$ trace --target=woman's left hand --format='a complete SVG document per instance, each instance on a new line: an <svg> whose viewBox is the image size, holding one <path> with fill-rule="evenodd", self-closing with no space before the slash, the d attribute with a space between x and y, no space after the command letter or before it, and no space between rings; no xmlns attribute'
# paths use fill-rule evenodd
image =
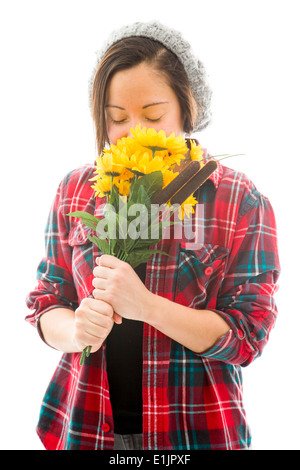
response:
<svg viewBox="0 0 300 470"><path fill-rule="evenodd" d="M96 259L96 266L93 272L94 276L93 283L94 288L93 295L95 299L102 300L110 304L113 308L115 313L124 318L135 320L145 321L151 306L151 300L154 294L149 291L129 264L110 255L103 255Z"/></svg>

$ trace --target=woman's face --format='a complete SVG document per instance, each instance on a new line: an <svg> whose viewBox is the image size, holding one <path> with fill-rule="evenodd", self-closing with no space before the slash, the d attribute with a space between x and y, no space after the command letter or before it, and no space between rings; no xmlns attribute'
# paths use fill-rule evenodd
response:
<svg viewBox="0 0 300 470"><path fill-rule="evenodd" d="M165 77L152 67L145 63L140 64L140 65L115 73L108 89L107 99L105 109L108 136L111 144L116 144L118 139L132 135L130 129L139 124L143 127L153 128L158 131L163 129L168 136L173 132L177 135L183 134L183 127L180 106L177 98L174 92L168 84Z"/></svg>

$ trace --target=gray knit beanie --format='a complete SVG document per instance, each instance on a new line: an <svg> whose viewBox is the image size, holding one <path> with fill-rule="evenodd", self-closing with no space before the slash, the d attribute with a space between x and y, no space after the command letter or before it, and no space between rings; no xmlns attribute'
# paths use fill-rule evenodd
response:
<svg viewBox="0 0 300 470"><path fill-rule="evenodd" d="M205 70L203 64L194 55L189 44L182 36L180 32L169 28L155 20L147 23L136 22L135 24L125 26L120 29L113 32L108 39L100 51L97 52L97 61L89 83L89 99L91 104L92 89L95 75L102 57L109 48L115 43L124 38L135 36L141 36L150 38L160 42L168 49L176 55L183 65L187 75L192 90L198 106L198 112L193 131L194 133L203 129L209 124L211 116L210 106L211 100L211 91L208 85Z"/></svg>

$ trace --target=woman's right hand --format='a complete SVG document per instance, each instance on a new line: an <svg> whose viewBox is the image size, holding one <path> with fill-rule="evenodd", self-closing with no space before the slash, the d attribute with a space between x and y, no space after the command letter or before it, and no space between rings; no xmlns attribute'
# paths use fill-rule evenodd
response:
<svg viewBox="0 0 300 470"><path fill-rule="evenodd" d="M120 323L120 320L114 316L114 312L112 307L108 303L89 297L82 300L80 306L75 311L75 318L73 336L73 342L76 348L77 349L82 350L91 345L91 352L95 352L100 348L112 329L115 322Z"/></svg>

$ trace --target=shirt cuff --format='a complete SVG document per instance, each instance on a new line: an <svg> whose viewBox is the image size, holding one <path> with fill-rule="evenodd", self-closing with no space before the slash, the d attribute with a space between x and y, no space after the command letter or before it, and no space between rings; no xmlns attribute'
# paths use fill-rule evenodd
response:
<svg viewBox="0 0 300 470"><path fill-rule="evenodd" d="M217 310L213 310L217 313L220 314L229 325L231 329L224 335L211 347L200 354L201 356L220 361L232 364L246 366L256 357L258 351L251 343L248 339L243 329L237 328L231 316L223 312Z"/></svg>

